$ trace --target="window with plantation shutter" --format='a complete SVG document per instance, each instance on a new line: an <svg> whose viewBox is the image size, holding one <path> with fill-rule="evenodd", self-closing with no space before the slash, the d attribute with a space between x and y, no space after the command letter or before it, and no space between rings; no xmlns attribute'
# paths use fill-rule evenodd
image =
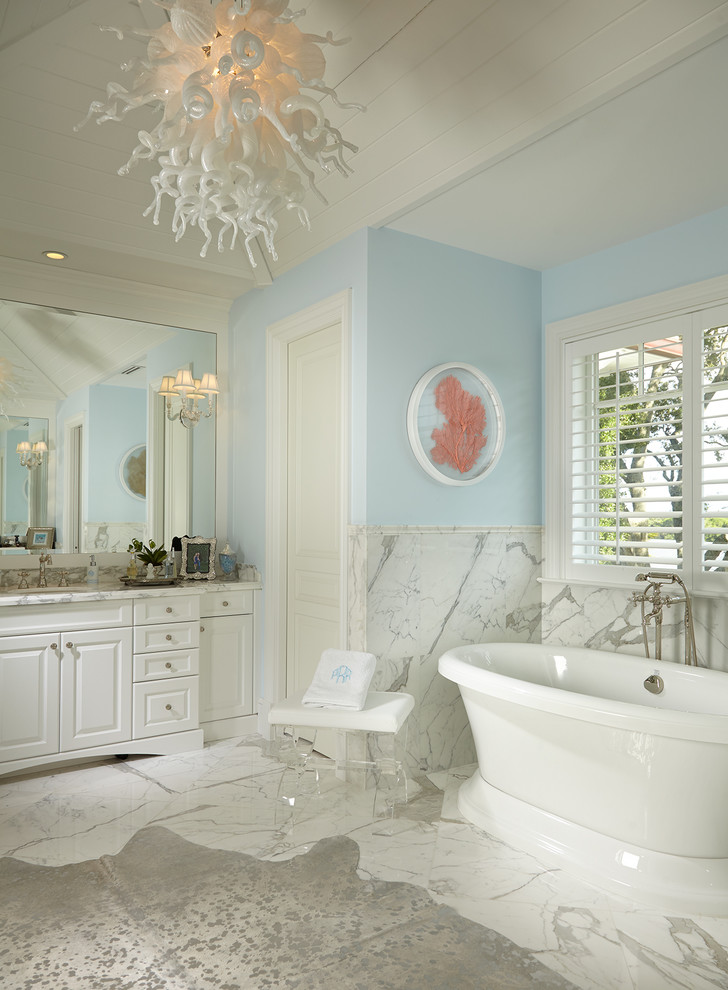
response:
<svg viewBox="0 0 728 990"><path fill-rule="evenodd" d="M703 330L701 336L700 442L701 480L700 551L702 572L728 572L728 325Z"/></svg>
<svg viewBox="0 0 728 990"><path fill-rule="evenodd" d="M683 453L682 412L683 343L680 336L598 351L572 360L571 420L572 520L572 560L578 564L681 566L683 547L682 516Z"/></svg>
<svg viewBox="0 0 728 990"><path fill-rule="evenodd" d="M675 569L692 586L703 590L728 588L728 278L719 281L725 293L720 305L665 310L662 296L634 303L637 316L654 303L655 316L630 319L628 303L603 313L623 317L619 325L599 322L600 313L582 318L593 326L581 329L577 317L547 328L547 462L546 576L563 580L585 580L600 584L631 582L637 569Z"/></svg>

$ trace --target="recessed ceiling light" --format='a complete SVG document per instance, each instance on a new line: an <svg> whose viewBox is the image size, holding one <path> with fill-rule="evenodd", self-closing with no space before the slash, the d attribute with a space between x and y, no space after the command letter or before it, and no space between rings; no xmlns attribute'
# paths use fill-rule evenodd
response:
<svg viewBox="0 0 728 990"><path fill-rule="evenodd" d="M69 256L65 253L60 251L54 250L47 250L43 252L44 256L50 260L57 261L64 260Z"/></svg>

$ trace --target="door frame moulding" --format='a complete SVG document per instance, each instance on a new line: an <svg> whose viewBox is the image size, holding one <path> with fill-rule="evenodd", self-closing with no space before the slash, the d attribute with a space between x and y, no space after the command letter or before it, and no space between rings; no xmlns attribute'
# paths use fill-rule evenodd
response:
<svg viewBox="0 0 728 990"><path fill-rule="evenodd" d="M63 530L62 538L67 546L73 529L78 539L79 548L68 552L83 553L84 519L86 508L86 494L78 475L86 458L88 445L86 413L82 411L65 419L64 426L63 470ZM78 460L75 456L77 449L72 437L79 428L81 442ZM72 523L74 519L78 522L78 532ZM72 461L71 453L75 454Z"/></svg>
<svg viewBox="0 0 728 990"><path fill-rule="evenodd" d="M259 706L259 733L268 736L267 707L284 696L286 681L287 524L288 348L289 343L336 324L341 325L341 423L342 449L340 481L341 524L340 529L340 603L341 643L347 643L348 561L347 531L349 518L351 354L351 290L345 290L266 328L266 442L265 603L264 698Z"/></svg>

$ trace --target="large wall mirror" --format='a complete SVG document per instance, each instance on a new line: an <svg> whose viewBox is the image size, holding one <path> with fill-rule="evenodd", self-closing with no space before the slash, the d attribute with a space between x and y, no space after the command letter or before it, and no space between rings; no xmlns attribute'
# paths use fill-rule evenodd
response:
<svg viewBox="0 0 728 990"><path fill-rule="evenodd" d="M125 551L132 537L169 545L173 536L214 534L215 528L215 414L206 415L215 397L187 395L187 404L202 413L195 425L180 417L182 395L159 395L165 377L189 370L192 380L216 371L216 334L0 300L0 540L3 554L25 554L27 529L53 528L54 552L87 553Z"/></svg>

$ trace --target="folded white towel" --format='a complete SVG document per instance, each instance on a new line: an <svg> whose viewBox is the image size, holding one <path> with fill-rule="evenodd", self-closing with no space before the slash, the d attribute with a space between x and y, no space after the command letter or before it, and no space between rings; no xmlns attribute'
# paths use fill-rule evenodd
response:
<svg viewBox="0 0 728 990"><path fill-rule="evenodd" d="M354 710L359 711L363 709L376 664L376 657L370 653L332 649L326 649L322 654L311 684L303 696L302 703L312 707L328 707Z"/></svg>

